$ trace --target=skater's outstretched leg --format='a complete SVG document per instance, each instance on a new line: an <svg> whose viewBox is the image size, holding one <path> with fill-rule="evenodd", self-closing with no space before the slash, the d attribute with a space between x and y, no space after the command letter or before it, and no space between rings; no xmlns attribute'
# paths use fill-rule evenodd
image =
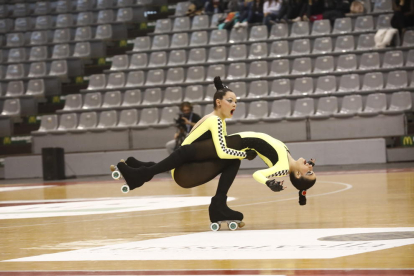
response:
<svg viewBox="0 0 414 276"><path fill-rule="evenodd" d="M134 168L146 167L150 167L156 164L155 162L143 162L138 160L133 157L130 157L125 161L128 166Z"/></svg>

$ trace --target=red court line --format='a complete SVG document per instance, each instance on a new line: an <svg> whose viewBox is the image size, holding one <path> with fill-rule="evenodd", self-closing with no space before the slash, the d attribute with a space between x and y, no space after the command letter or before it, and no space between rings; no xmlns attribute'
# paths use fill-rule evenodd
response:
<svg viewBox="0 0 414 276"><path fill-rule="evenodd" d="M390 275L401 276L407 276L414 275L414 269L400 270L401 269L394 270L382 269L378 270L372 269L364 269L360 270L356 269L336 270L321 270L317 269L315 270L169 270L119 271L6 271L0 272L0 275L15 276L53 276L57 275L68 276L95 275L106 275L110 276L117 275L191 275L286 275L309 276L368 276L372 275L379 276L386 276Z"/></svg>

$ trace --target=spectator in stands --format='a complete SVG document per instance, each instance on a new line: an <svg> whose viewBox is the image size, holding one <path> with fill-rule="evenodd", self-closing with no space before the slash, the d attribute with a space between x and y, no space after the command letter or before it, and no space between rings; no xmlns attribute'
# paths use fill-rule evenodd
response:
<svg viewBox="0 0 414 276"><path fill-rule="evenodd" d="M250 22L250 24L254 23L258 23L263 21L263 0L245 0L243 9L240 13L239 22L237 22L234 26L234 28L245 27L247 27Z"/></svg>
<svg viewBox="0 0 414 276"><path fill-rule="evenodd" d="M204 13L223 13L225 10L226 9L225 4L223 0L207 0L205 3Z"/></svg>
<svg viewBox="0 0 414 276"><path fill-rule="evenodd" d="M193 105L189 102L183 102L180 106L181 113L176 121L177 131L174 136L174 139L166 143L166 147L169 154L171 154L175 149L179 147L193 127L201 118L199 114L193 113Z"/></svg>
<svg viewBox="0 0 414 276"><path fill-rule="evenodd" d="M346 16L346 14L350 12L350 6L352 1L344 0L324 0L324 6L323 19L327 19L330 20L331 25L333 26L336 19L338 18L342 18Z"/></svg>
<svg viewBox="0 0 414 276"><path fill-rule="evenodd" d="M309 21L313 17L312 22L313 21L319 18L321 19L322 18L322 14L324 10L324 1L322 0L307 0L309 1L304 1L304 3L300 12L299 11L299 16L291 20L292 22L305 21Z"/></svg>
<svg viewBox="0 0 414 276"><path fill-rule="evenodd" d="M392 3L394 14L391 20L391 26L396 29L398 29L401 37L403 37L403 35L406 29L410 27L414 27L414 1L412 0L393 0Z"/></svg>
<svg viewBox="0 0 414 276"><path fill-rule="evenodd" d="M271 27L279 20L279 13L282 5L281 4L281 0L268 0L264 3L263 8L263 16L264 14L263 24L267 26L269 31L270 31Z"/></svg>
<svg viewBox="0 0 414 276"><path fill-rule="evenodd" d="M281 22L286 22L298 17L302 10L304 5L304 0L283 0L280 11L279 12L279 17Z"/></svg>

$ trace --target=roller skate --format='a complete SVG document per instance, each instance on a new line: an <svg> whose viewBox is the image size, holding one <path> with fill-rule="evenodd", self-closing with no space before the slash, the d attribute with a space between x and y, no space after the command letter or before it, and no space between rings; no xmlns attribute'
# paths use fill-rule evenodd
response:
<svg viewBox="0 0 414 276"><path fill-rule="evenodd" d="M121 173L116 165L111 165L110 168L112 177L114 180L118 180L123 179L123 177ZM121 188L122 193L128 193L130 190L129 186L127 184L123 184ZM125 160L121 158L120 163L125 163Z"/></svg>
<svg viewBox="0 0 414 276"><path fill-rule="evenodd" d="M227 196L216 196L212 198L211 203L209 207L209 214L211 223L209 228L213 231L218 231L221 227L221 223L227 223L229 230L233 231L246 225L242 222L243 218L243 214L237 211L235 211L229 208L226 203L227 199Z"/></svg>

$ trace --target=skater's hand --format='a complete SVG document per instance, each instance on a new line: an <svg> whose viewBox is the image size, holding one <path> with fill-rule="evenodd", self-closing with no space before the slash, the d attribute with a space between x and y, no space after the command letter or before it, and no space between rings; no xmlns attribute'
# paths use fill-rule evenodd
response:
<svg viewBox="0 0 414 276"><path fill-rule="evenodd" d="M266 181L266 184L272 191L277 192L284 190L286 187L283 186L284 180L280 181L280 182L273 180L270 180Z"/></svg>
<svg viewBox="0 0 414 276"><path fill-rule="evenodd" d="M245 151L247 156L246 155L246 159L251 160L253 160L257 155L256 151L252 150L247 150Z"/></svg>

